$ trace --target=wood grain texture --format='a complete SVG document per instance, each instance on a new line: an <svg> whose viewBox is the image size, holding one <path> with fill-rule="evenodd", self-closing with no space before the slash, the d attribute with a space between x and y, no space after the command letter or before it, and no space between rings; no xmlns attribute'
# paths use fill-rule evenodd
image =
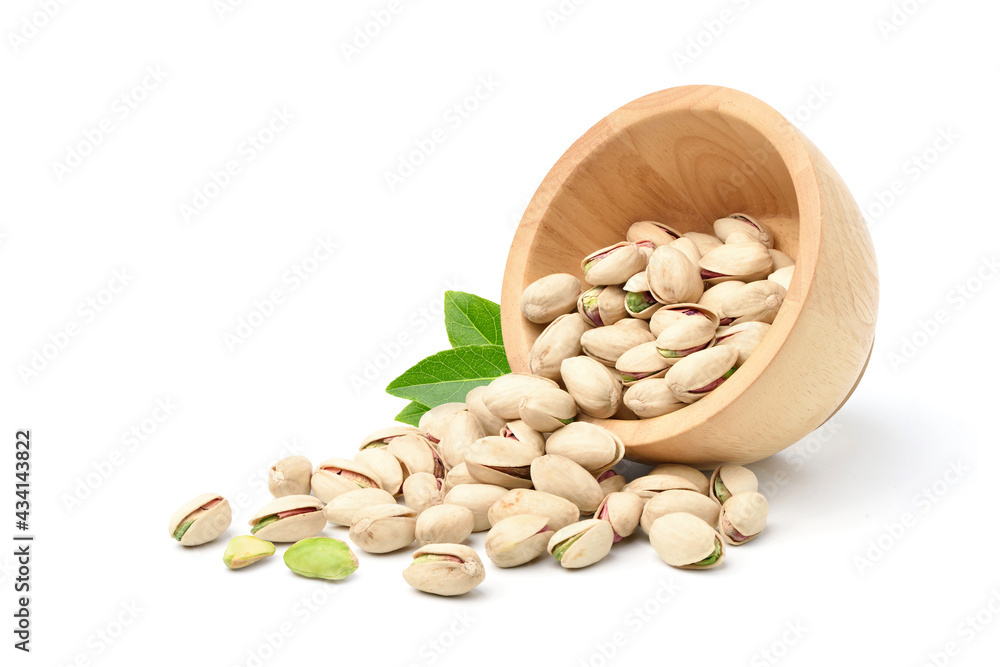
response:
<svg viewBox="0 0 1000 667"><path fill-rule="evenodd" d="M502 330L506 349L513 372L528 372L528 352L543 327L524 320L519 309L520 294L532 281L555 271L582 276L580 260L593 250L623 240L629 224L641 220L659 220L683 231L712 232L712 221L736 211L761 218L773 231L776 247L796 259L796 271L782 309L761 345L734 376L704 399L673 414L649 420L591 420L615 431L625 441L629 458L650 462L673 461L708 467L724 462L746 463L759 460L797 442L828 419L843 405L861 378L872 347L877 314L878 284L873 245L859 207L835 170L815 146L774 109L746 93L714 86L685 86L647 95L611 113L571 146L546 176L524 214L508 256L502 293Z"/></svg>

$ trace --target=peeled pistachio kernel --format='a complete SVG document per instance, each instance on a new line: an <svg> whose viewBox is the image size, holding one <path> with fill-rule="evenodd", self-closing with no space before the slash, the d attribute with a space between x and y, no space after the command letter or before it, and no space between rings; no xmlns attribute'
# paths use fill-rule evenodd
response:
<svg viewBox="0 0 1000 667"><path fill-rule="evenodd" d="M519 405L519 414L523 422L528 426L538 432L553 432L574 421L578 412L578 408L572 396L567 392L558 388L539 388L531 391L522 399Z"/></svg>
<svg viewBox="0 0 1000 667"><path fill-rule="evenodd" d="M735 348L723 346L710 348L692 353L682 358L670 368L665 377L665 382L677 398L686 403L693 403L699 400L723 384L736 370L735 365L740 353Z"/></svg>
<svg viewBox="0 0 1000 667"><path fill-rule="evenodd" d="M735 546L739 546L751 540L759 535L765 527L769 508L766 498L758 492L741 492L730 497L721 507L719 518L720 533L728 544Z"/></svg>
<svg viewBox="0 0 1000 667"><path fill-rule="evenodd" d="M558 389L558 384L550 379L532 375L511 373L497 378L488 385L483 397L483 401L488 410L497 417L511 421L519 419L519 405L522 398L533 389L550 387Z"/></svg>
<svg viewBox="0 0 1000 667"><path fill-rule="evenodd" d="M534 514L548 517L548 526L554 530L558 530L572 523L579 521L580 515L580 510L575 504L564 498L546 492L530 489L513 489L498 498L488 510L488 520L491 525L495 525L501 521L512 516L527 514Z"/></svg>
<svg viewBox="0 0 1000 667"><path fill-rule="evenodd" d="M485 578L485 570L479 557L471 547L455 544L431 544L414 551L412 563L403 571L403 578L412 587L423 592L444 596L452 596L465 594L477 587Z"/></svg>
<svg viewBox="0 0 1000 667"><path fill-rule="evenodd" d="M328 503L338 495L361 488L381 488L381 483L373 470L363 463L356 461L334 457L324 460L316 467L311 479L312 490L323 503ZM392 441L399 441L399 437Z"/></svg>
<svg viewBox="0 0 1000 667"><path fill-rule="evenodd" d="M349 537L356 546L369 553L387 553L409 546L415 538L416 513L410 508L400 505L373 505L359 511L349 529Z"/></svg>
<svg viewBox="0 0 1000 667"><path fill-rule="evenodd" d="M628 315L625 304L626 292L621 288L615 285L609 286L598 286L584 292L579 296L577 309L580 315L592 325L598 327L611 325L626 318Z"/></svg>
<svg viewBox="0 0 1000 667"><path fill-rule="evenodd" d="M226 548L223 557L224 564L231 569L240 569L275 554L275 544L252 536L238 536L232 538Z"/></svg>
<svg viewBox="0 0 1000 667"><path fill-rule="evenodd" d="M654 521L649 530L650 542L662 560L669 565L683 569L707 569L716 567L723 562L725 555L725 545L722 538L714 529L701 519L688 513L678 512L662 516Z"/></svg>
<svg viewBox="0 0 1000 667"><path fill-rule="evenodd" d="M704 473L697 469L688 465L672 463L663 463L655 466L648 474L652 475L667 474L685 478L694 484L698 492L707 496L709 491L709 478Z"/></svg>
<svg viewBox="0 0 1000 667"><path fill-rule="evenodd" d="M328 523L335 525L348 526L354 521L358 512L367 507L380 504L389 505L395 505L396 501L392 494L381 489L371 488L358 489L336 497L323 507L323 513Z"/></svg>
<svg viewBox="0 0 1000 667"><path fill-rule="evenodd" d="M562 456L548 454L534 460L530 465L531 480L534 484L535 489L564 498L577 506L582 514L590 514L595 511L603 498L600 486L591 473L574 461Z"/></svg>
<svg viewBox="0 0 1000 667"><path fill-rule="evenodd" d="M545 453L570 459L592 474L599 474L620 462L626 453L623 441L613 432L603 427L587 422L576 422L552 433L545 444Z"/></svg>
<svg viewBox="0 0 1000 667"><path fill-rule="evenodd" d="M574 569L586 567L600 561L609 553L614 542L614 532L610 523L599 519L590 519L567 526L552 534L546 548L560 564L563 568Z"/></svg>
<svg viewBox="0 0 1000 667"><path fill-rule="evenodd" d="M183 546L196 546L213 541L225 532L231 523L232 517L231 507L226 499L218 494L207 493L198 496L182 505L171 517L168 523L169 534Z"/></svg>
<svg viewBox="0 0 1000 667"><path fill-rule="evenodd" d="M715 500L696 491L680 489L662 491L654 495L646 502L640 520L640 525L645 532L649 533L652 525L656 519L667 514L682 512L694 515L713 528L718 525L720 506Z"/></svg>
<svg viewBox="0 0 1000 667"><path fill-rule="evenodd" d="M446 504L442 504L428 508L417 517L415 529L415 535L418 545L422 546L435 543L449 543L458 544L464 542L472 533L475 523L475 517L471 510L462 506Z"/></svg>
<svg viewBox="0 0 1000 667"><path fill-rule="evenodd" d="M251 532L256 537L273 542L294 542L319 534L326 525L326 518L322 510L322 502L313 496L301 495L292 495L276 499L266 504L255 513L249 521Z"/></svg>
<svg viewBox="0 0 1000 667"><path fill-rule="evenodd" d="M346 543L338 539L323 537L313 537L296 542L285 551L283 559L287 567L297 574L305 577L332 580L341 580L354 573L358 567L358 560Z"/></svg>
<svg viewBox="0 0 1000 667"><path fill-rule="evenodd" d="M486 554L493 563L503 568L520 566L533 560L546 551L547 545L554 532L548 525L548 517L535 514L524 514L507 517L492 527L486 537L484 545Z"/></svg>
<svg viewBox="0 0 1000 667"><path fill-rule="evenodd" d="M275 498L289 495L308 495L311 491L312 464L306 456L297 455L280 460L271 466L268 477L268 489Z"/></svg>
<svg viewBox="0 0 1000 667"><path fill-rule="evenodd" d="M632 534L638 527L646 500L638 495L627 492L615 492L605 497L595 513L595 518L609 522L614 532L614 543L618 542Z"/></svg>
<svg viewBox="0 0 1000 667"><path fill-rule="evenodd" d="M418 515L431 507L441 504L444 496L443 487L443 480L436 478L431 473L421 472L409 476L403 484L403 496L405 505L410 508Z"/></svg>
<svg viewBox="0 0 1000 667"><path fill-rule="evenodd" d="M582 351L581 340L582 335L590 326L580 313L573 313L559 317L546 327L532 345L529 355L529 368L532 374L557 381L561 379L560 368L563 360L580 355ZM466 399L472 411L483 421L483 416L473 410L472 392ZM486 435L495 434L497 429L486 429ZM494 419L501 419L494 416L486 411Z"/></svg>
<svg viewBox="0 0 1000 667"><path fill-rule="evenodd" d="M508 490L503 487L490 484L475 483L473 484L459 484L452 488L446 495L444 499L444 504L455 504L471 509L475 518L473 532L487 531L491 526L488 513L494 503L506 494Z"/></svg>
<svg viewBox="0 0 1000 667"><path fill-rule="evenodd" d="M745 467L734 465L725 465L716 469L711 476L709 495L721 504L725 503L730 497L738 493L749 492L756 492L758 488L758 481L754 473Z"/></svg>
<svg viewBox="0 0 1000 667"><path fill-rule="evenodd" d="M557 273L548 275L534 282L526 288L521 298L521 311L525 318L532 322L541 324L551 322L559 316L573 311L576 307L577 298L580 292L581 285L579 279L568 273Z"/></svg>

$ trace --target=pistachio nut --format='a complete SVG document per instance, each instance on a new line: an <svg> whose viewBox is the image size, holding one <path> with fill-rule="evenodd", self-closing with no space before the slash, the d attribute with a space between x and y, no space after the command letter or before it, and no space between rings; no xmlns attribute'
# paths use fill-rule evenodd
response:
<svg viewBox="0 0 1000 667"><path fill-rule="evenodd" d="M758 536L764 529L769 509L767 500L763 495L757 492L741 492L732 496L722 505L719 516L719 532L727 543L733 546L740 546Z"/></svg>
<svg viewBox="0 0 1000 667"><path fill-rule="evenodd" d="M570 274L564 273L556 273L542 277L528 286L523 293L521 299L521 311L525 318L532 322L541 324L551 322L557 317L574 311L581 288L581 284L578 278Z"/></svg>
<svg viewBox="0 0 1000 667"><path fill-rule="evenodd" d="M718 219L712 224L717 237L726 240L731 233L739 232L749 235L761 244L769 248L773 248L773 237L770 231L765 225L755 218L743 213L735 213L724 218Z"/></svg>
<svg viewBox="0 0 1000 667"><path fill-rule="evenodd" d="M415 540L416 511L404 505L373 505L359 510L349 529L349 538L356 546L369 553L388 553L408 546Z"/></svg>
<svg viewBox="0 0 1000 667"><path fill-rule="evenodd" d="M639 221L631 225L626 233L626 239L630 242L637 243L643 241L647 241L656 247L663 245L668 245L682 236L679 232L667 225L659 222L651 221Z"/></svg>
<svg viewBox="0 0 1000 667"><path fill-rule="evenodd" d="M273 500L258 510L249 520L252 535L271 542L294 542L319 534L326 525L327 521L322 509L322 502L316 497L304 495L291 495Z"/></svg>
<svg viewBox="0 0 1000 667"><path fill-rule="evenodd" d="M403 488L404 504L419 515L428 508L442 503L444 495L442 479L434 477L431 473L422 472L411 475L404 481Z"/></svg>
<svg viewBox="0 0 1000 667"><path fill-rule="evenodd" d="M715 342L716 328L711 320L704 317L682 317L667 325L656 339L655 346L660 355L672 365L679 360L696 352L712 347Z"/></svg>
<svg viewBox="0 0 1000 667"><path fill-rule="evenodd" d="M337 539L325 537L313 537L298 541L285 551L283 559L287 567L300 576L330 580L341 580L353 574L358 569L358 559L345 542Z"/></svg>
<svg viewBox="0 0 1000 667"><path fill-rule="evenodd" d="M700 518L684 512L678 512L661 516L652 523L649 530L650 542L661 559L669 565L684 569L706 569L713 568L721 564L725 557L725 545L720 535L710 526Z"/></svg>
<svg viewBox="0 0 1000 667"><path fill-rule="evenodd" d="M589 326L583 316L578 313L572 313L558 318L549 325L534 342L529 353L529 368L532 374L557 381L561 379L560 367L563 360L580 355L582 351L580 339ZM473 410L482 422L483 417ZM473 405L467 396L471 411ZM487 434L495 434L495 431L488 430Z"/></svg>
<svg viewBox="0 0 1000 667"><path fill-rule="evenodd" d="M483 397L483 401L488 410L497 417L510 421L519 419L519 406L521 399L533 389L549 387L558 388L558 384L550 379L533 375L512 373L495 378L487 387Z"/></svg>
<svg viewBox="0 0 1000 667"><path fill-rule="evenodd" d="M412 562L403 572L403 578L412 587L423 592L444 596L462 595L472 590L485 579L485 570L480 559L474 550L467 546L455 544L429 544L414 552Z"/></svg>
<svg viewBox="0 0 1000 667"><path fill-rule="evenodd" d="M667 305L657 311L649 321L650 332L658 337L666 327L675 322L686 317L700 317L708 319L717 327L719 323L719 317L717 313L705 307L695 303L684 303Z"/></svg>
<svg viewBox="0 0 1000 667"><path fill-rule="evenodd" d="M384 490L388 491L393 497L402 494L402 484L404 479L402 466L396 458L389 453L388 448L371 448L360 451L355 455L354 460L365 465L374 472Z"/></svg>
<svg viewBox="0 0 1000 667"><path fill-rule="evenodd" d="M626 318L615 323L613 326L624 327L629 327L637 330L641 330L650 333L649 322L638 318Z"/></svg>
<svg viewBox="0 0 1000 667"><path fill-rule="evenodd" d="M764 336L770 328L771 324L750 321L728 327L724 333L717 338L716 346L730 346L738 351L738 357L735 366L740 367L748 359L750 354L757 348Z"/></svg>
<svg viewBox="0 0 1000 667"><path fill-rule="evenodd" d="M676 489L684 489L698 492L697 485L686 478L677 475L663 474L651 474L635 478L623 488L623 492L633 493L645 499L649 499L655 495L664 491Z"/></svg>
<svg viewBox="0 0 1000 667"><path fill-rule="evenodd" d="M651 291L646 290L642 291L627 291L625 299L625 307L626 311L631 317L646 320L650 319L657 310L663 305L656 300Z"/></svg>
<svg viewBox="0 0 1000 667"><path fill-rule="evenodd" d="M580 296L578 300L578 312L585 320L594 326L600 327L613 324L627 317L625 302L627 294L621 287L613 286L598 286L584 292Z"/></svg>
<svg viewBox="0 0 1000 667"><path fill-rule="evenodd" d="M486 554L490 560L499 567L507 568L523 565L533 560L546 551L547 545L554 532L548 525L548 517L535 514L522 514L508 517L496 523L487 534L484 546Z"/></svg>
<svg viewBox="0 0 1000 667"><path fill-rule="evenodd" d="M767 280L775 283L783 287L787 291L790 287L791 282L794 272L794 265L789 265L777 269L768 276Z"/></svg>
<svg viewBox="0 0 1000 667"><path fill-rule="evenodd" d="M523 423L537 432L553 432L574 421L579 411L575 401L569 393L561 389L555 388L540 388L533 390L522 399L519 405L519 414Z"/></svg>
<svg viewBox="0 0 1000 667"><path fill-rule="evenodd" d="M268 488L272 496L277 497L288 495L308 495L311 491L312 463L304 456L298 455L285 458L278 461L270 467L268 477Z"/></svg>
<svg viewBox="0 0 1000 667"><path fill-rule="evenodd" d="M614 543L618 542L632 534L638 527L646 500L640 496L629 492L618 492L607 495L599 506L595 514L595 518L608 522L612 526L614 537Z"/></svg>
<svg viewBox="0 0 1000 667"><path fill-rule="evenodd" d="M241 569L270 556L275 553L275 544L252 536L243 535L232 538L226 548L223 557L224 564L231 569Z"/></svg>
<svg viewBox="0 0 1000 667"><path fill-rule="evenodd" d="M471 389L466 396L466 403L468 411L476 417L480 424L482 435L497 435L502 427L506 424L506 420L492 414L486 407L483 401L483 396L487 390L485 385ZM586 328L579 315L573 314L565 317L575 317L580 321L581 331ZM551 379L558 379L558 365L556 371L556 378Z"/></svg>
<svg viewBox="0 0 1000 667"><path fill-rule="evenodd" d="M734 372L738 353L736 349L730 346L724 346L705 349L686 356L673 365L666 375L665 380L668 386L678 399L686 403L692 403L702 398L722 384Z"/></svg>
<svg viewBox="0 0 1000 667"><path fill-rule="evenodd" d="M621 382L611 371L597 360L584 356L564 360L561 367L562 378L568 392L574 399L582 412L597 418L610 418L617 412L621 402L622 387Z"/></svg>
<svg viewBox="0 0 1000 667"><path fill-rule="evenodd" d="M403 472L404 479L410 475L420 472L427 472L440 479L444 477L445 467L437 451L429 439L421 435L409 434L393 439L386 450L400 462Z"/></svg>
<svg viewBox="0 0 1000 667"><path fill-rule="evenodd" d="M671 413L687 405L675 396L668 386L663 378L655 377L638 381L630 386L623 395L623 403L641 419L653 418Z"/></svg>
<svg viewBox="0 0 1000 667"><path fill-rule="evenodd" d="M747 284L729 294L724 301L723 309L729 324L738 324L750 321L772 323L784 299L786 292L785 288L775 282L768 280L758 280Z"/></svg>
<svg viewBox="0 0 1000 667"><path fill-rule="evenodd" d="M566 499L546 492L530 489L513 489L506 493L494 502L488 511L488 521L492 526L509 517L527 514L534 514L543 516L548 518L548 526L553 530L558 530L563 527L578 521L580 517L580 510L578 506Z"/></svg>
<svg viewBox="0 0 1000 667"><path fill-rule="evenodd" d="M623 489L627 482L626 478L613 470L607 470L597 476L597 480L605 497L611 493L618 492Z"/></svg>
<svg viewBox="0 0 1000 667"><path fill-rule="evenodd" d="M497 485L506 488L527 488L531 486L530 471L531 462L541 454L536 447L531 444L514 439L497 436L488 436L473 443L467 452L465 462L470 475L480 483Z"/></svg>
<svg viewBox="0 0 1000 667"><path fill-rule="evenodd" d="M545 444L545 453L569 459L594 475L604 472L622 460L625 452L624 444L620 437L606 428L587 422L575 422L551 434Z"/></svg>
<svg viewBox="0 0 1000 667"><path fill-rule="evenodd" d="M396 425L380 429L368 435L362 441L359 450L363 450L373 448L385 448L393 438L409 434L419 434L420 430L416 427L399 425Z"/></svg>
<svg viewBox="0 0 1000 667"><path fill-rule="evenodd" d="M645 270L643 270L630 277L628 281L627 280L621 288L627 292L625 293L638 292L648 292L649 288Z"/></svg>
<svg viewBox="0 0 1000 667"><path fill-rule="evenodd" d="M697 265L693 264L683 252L672 246L661 246L655 250L649 260L646 271L649 288L656 300L665 304L698 302L704 290L704 285Z"/></svg>
<svg viewBox="0 0 1000 667"><path fill-rule="evenodd" d="M662 356L658 350L656 341L641 344L632 348L620 356L614 367L621 373L624 386L629 387L644 379L663 377L673 361Z"/></svg>
<svg viewBox="0 0 1000 667"><path fill-rule="evenodd" d="M779 250L771 248L769 249L769 253L772 259L773 269L776 271L789 266L793 266L795 264L795 260L785 253Z"/></svg>
<svg viewBox="0 0 1000 667"><path fill-rule="evenodd" d="M562 456L547 454L535 459L530 465L530 475L535 489L564 498L575 504L582 514L592 514L603 499L603 494L597 481L591 473L574 461Z"/></svg>
<svg viewBox="0 0 1000 667"><path fill-rule="evenodd" d="M448 504L440 504L428 508L417 517L415 529L415 535L418 545L422 546L435 543L451 543L458 544L463 542L472 534L475 523L475 517L471 510L463 506Z"/></svg>
<svg viewBox="0 0 1000 667"><path fill-rule="evenodd" d="M686 479L695 485L698 492L706 496L709 494L709 479L704 473L697 469L688 465L672 463L663 463L655 466L648 474L652 475L665 474L677 476Z"/></svg>
<svg viewBox="0 0 1000 667"><path fill-rule="evenodd" d="M707 234L699 232L688 232L682 235L693 241L698 248L699 252L702 256L706 254L713 249L723 244L719 238L712 234Z"/></svg>
<svg viewBox="0 0 1000 667"><path fill-rule="evenodd" d="M486 435L478 418L467 409L455 414L442 431L440 441L437 448L446 467L450 468L463 462L465 454L471 444Z"/></svg>
<svg viewBox="0 0 1000 667"><path fill-rule="evenodd" d="M736 465L723 465L715 470L710 479L710 496L723 505L733 495L746 492L756 492L758 488L758 481L755 474L747 468Z"/></svg>
<svg viewBox="0 0 1000 667"><path fill-rule="evenodd" d="M231 524L232 512L230 505L224 497L218 494L206 493L198 496L179 507L170 518L168 525L170 535L184 546L196 546L213 541L225 532Z"/></svg>
<svg viewBox="0 0 1000 667"><path fill-rule="evenodd" d="M516 420L507 423L501 430L499 434L501 437L523 442L532 447L541 455L544 451L545 443L545 438L542 433L532 428L522 420Z"/></svg>
<svg viewBox="0 0 1000 667"><path fill-rule="evenodd" d="M683 253L689 260L693 266L697 266L701 258L701 253L696 243L692 240L685 237L681 237L669 245Z"/></svg>
<svg viewBox="0 0 1000 667"><path fill-rule="evenodd" d="M703 256L699 264L702 279L710 285L729 280L740 280L746 282L764 279L771 273L772 261L767 248L759 243L734 243L721 245Z"/></svg>
<svg viewBox="0 0 1000 667"><path fill-rule="evenodd" d="M581 339L582 350L585 354L607 366L615 366L620 356L629 350L643 343L650 342L656 339L651 333L641 328L626 324L622 321L614 325L591 329L584 333Z"/></svg>
<svg viewBox="0 0 1000 667"><path fill-rule="evenodd" d="M488 514L491 507L509 491L503 487L491 484L471 483L456 485L446 494L444 500L444 504L456 504L470 509L473 513L475 519L473 532L479 532L487 530L492 526Z"/></svg>
<svg viewBox="0 0 1000 667"><path fill-rule="evenodd" d="M589 566L603 559L609 553L614 542L614 532L610 523L599 519L589 519L567 526L555 532L549 539L547 550L564 568L575 569Z"/></svg>
<svg viewBox="0 0 1000 667"><path fill-rule="evenodd" d="M352 491L340 495L334 498L323 507L323 513L328 523L335 525L348 526L353 523L359 511L369 506L382 504L389 505L395 505L396 501L393 495L384 490L376 488L366 488Z"/></svg>
<svg viewBox="0 0 1000 667"><path fill-rule="evenodd" d="M460 484L474 484L478 482L469 473L466 465L464 462L449 470L444 480L443 491L447 494L451 489Z"/></svg>
<svg viewBox="0 0 1000 667"><path fill-rule="evenodd" d="M731 280L716 284L706 290L697 304L715 313L719 317L717 325L727 325L731 323L733 318L730 318L724 311L723 306L728 296L735 291L747 284L742 281L735 280Z"/></svg>
<svg viewBox="0 0 1000 667"><path fill-rule="evenodd" d="M419 429L432 443L437 444L440 440L443 432L447 425L455 415L465 410L466 406L464 402L449 402L432 408L423 414L420 418L418 425Z"/></svg>
<svg viewBox="0 0 1000 667"><path fill-rule="evenodd" d="M644 269L647 262L647 256L637 244L625 241L596 251L585 257L581 264L585 282L595 286L620 285L627 281L633 274Z"/></svg>
<svg viewBox="0 0 1000 667"><path fill-rule="evenodd" d="M725 244L755 243L760 244L759 240L756 237L741 231L736 231L729 234L724 240Z"/></svg>
<svg viewBox="0 0 1000 667"><path fill-rule="evenodd" d="M653 495L645 504L639 524L646 533L650 532L652 524L660 517L669 514L683 512L697 517L713 528L718 525L720 506L717 502L707 496L695 491L680 489L672 489Z"/></svg>
<svg viewBox="0 0 1000 667"><path fill-rule="evenodd" d="M312 490L323 503L328 503L338 495L361 488L382 488L381 483L374 471L362 462L334 457L324 460L316 467L311 479ZM393 440L393 442L415 436L403 436Z"/></svg>

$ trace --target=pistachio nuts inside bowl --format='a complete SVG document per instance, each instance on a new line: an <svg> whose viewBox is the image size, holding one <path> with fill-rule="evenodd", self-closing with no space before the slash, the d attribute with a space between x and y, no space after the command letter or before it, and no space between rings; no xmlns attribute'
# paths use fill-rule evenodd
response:
<svg viewBox="0 0 1000 667"><path fill-rule="evenodd" d="M609 384L597 393L621 391L618 405L582 407L579 418L608 428L626 444L626 457L638 461L688 463L705 468L760 460L798 441L835 414L858 385L871 352L876 319L878 286L873 246L859 208L833 167L812 143L774 109L750 95L716 86L689 86L660 91L631 102L595 125L558 160L528 205L509 253L503 284L501 329L512 371L540 375L561 384L564 366L578 385ZM540 305L529 320L521 310L526 288L555 273L566 277L548 280L547 288L567 290L580 283L575 313L568 294L528 293ZM710 340L704 326L676 323L704 309L708 318L727 309ZM590 365L568 360L590 358L606 368L614 383ZM586 335L598 329L624 327L628 331ZM683 391L664 391L662 376ZM654 348L668 361L656 360Z"/></svg>

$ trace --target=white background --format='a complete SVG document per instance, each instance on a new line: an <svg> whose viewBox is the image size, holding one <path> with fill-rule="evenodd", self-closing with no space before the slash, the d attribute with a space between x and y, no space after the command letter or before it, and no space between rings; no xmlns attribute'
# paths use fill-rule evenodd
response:
<svg viewBox="0 0 1000 667"><path fill-rule="evenodd" d="M631 662L729 665L988 664L1000 650L1000 574L995 566L997 538L987 501L996 455L997 216L997 4L982 2L723 0L705 3L618 1L552 2L404 2L371 42L348 57L343 49L389 1L363 2L53 2L47 19L33 0L9 0L1 16L0 307L0 432L7 443L0 506L5 545L13 533L13 442L16 429L33 429L33 653L13 650L13 548L2 547L4 654L19 664L312 664L321 663L605 665ZM167 535L166 521L178 504L209 489L237 500L232 536L267 497L260 477L271 461L292 450L317 459L353 453L362 435L389 423L405 402L384 395L385 384L419 359L447 346L439 300L449 287L499 299L502 272L517 219L548 169L580 134L613 109L648 92L689 83L719 83L752 93L791 118L831 158L867 213L878 253L882 303L875 352L865 380L832 424L785 452L753 466L773 507L768 531L714 571L690 573L667 568L639 535L588 571L565 572L549 561L507 572L488 564L485 584L462 600L420 595L401 580L406 554L362 557L359 572L339 584L293 577L277 557L240 572L227 572L220 560L225 538L200 549L182 549ZM447 139L393 190L384 177L438 127ZM232 350L225 339L275 289L285 297L269 318ZM243 143L266 128L277 110L294 117L255 154ZM226 187L213 190L211 178L233 159L241 170ZM459 124L450 108L493 83ZM320 237L339 245L331 259L309 264ZM215 197L195 216L181 214L206 187ZM43 348L50 354L35 375L21 372ZM298 285L286 273L307 263L316 269ZM57 166L77 149L88 154L67 171Z"/></svg>

